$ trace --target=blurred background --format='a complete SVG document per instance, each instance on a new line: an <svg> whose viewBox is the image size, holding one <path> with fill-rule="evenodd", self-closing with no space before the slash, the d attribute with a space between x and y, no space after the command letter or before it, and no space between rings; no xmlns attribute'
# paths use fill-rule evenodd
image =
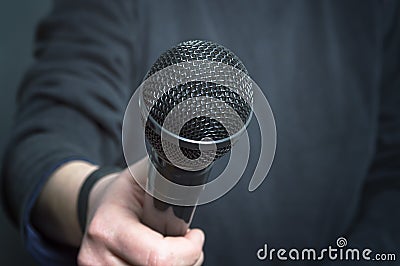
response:
<svg viewBox="0 0 400 266"><path fill-rule="evenodd" d="M33 41L36 24L49 10L51 4L51 0L37 0L33 1L23 0L18 1L0 1L0 106L1 110L0 115L0 157L5 156L3 152L9 136L15 109L15 97L18 86L23 74L32 62ZM0 265L36 265L33 260L23 248L21 239L17 230L12 226L1 207L0 214Z"/></svg>

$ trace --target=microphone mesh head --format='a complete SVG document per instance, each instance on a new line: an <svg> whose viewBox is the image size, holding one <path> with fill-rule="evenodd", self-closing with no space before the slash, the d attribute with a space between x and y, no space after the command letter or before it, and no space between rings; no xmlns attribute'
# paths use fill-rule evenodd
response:
<svg viewBox="0 0 400 266"><path fill-rule="evenodd" d="M163 144L159 130L161 126L165 125L167 116L169 116L169 125L179 136L179 150L189 159L194 160L203 157L208 160L207 156L213 156L212 160L220 157L229 151L232 143L230 137L241 130L250 118L252 97L251 85L248 79L242 77L248 77L246 68L237 56L225 47L208 41L193 40L184 42L163 53L152 66L145 78L150 83L142 90L144 106L148 112L148 117L145 123L145 132L146 140L157 153L157 155L165 160L169 161L162 147L177 145L168 142ZM197 68L195 63L188 68L186 64L183 69L174 69L151 80L152 76L169 67L181 63L199 62L199 60L205 60L234 68L237 72L227 71L213 65ZM201 152L199 148L188 144L192 141L200 141L205 140L227 140L216 145L216 152ZM193 79L180 83L190 72L197 71L202 75L221 82ZM220 83L236 84L236 90ZM205 114L188 119L193 114ZM190 99L190 104L181 104ZM174 129L175 124L180 127ZM215 99L220 102L211 101ZM175 160L179 160L177 155Z"/></svg>
<svg viewBox="0 0 400 266"><path fill-rule="evenodd" d="M183 62L187 62L197 60L208 60L223 63L229 65L238 69L242 71L247 74L247 70L243 64L237 56L232 52L226 48L218 44L209 41L195 40L192 40L183 42L172 48L164 52L156 61L152 66L146 76L145 79L152 75L156 72L165 68L172 65Z"/></svg>

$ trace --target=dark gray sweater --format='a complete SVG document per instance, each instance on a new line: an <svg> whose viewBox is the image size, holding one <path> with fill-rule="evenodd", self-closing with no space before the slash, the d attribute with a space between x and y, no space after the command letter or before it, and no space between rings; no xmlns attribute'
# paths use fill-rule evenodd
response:
<svg viewBox="0 0 400 266"><path fill-rule="evenodd" d="M9 214L21 228L27 242L31 241L26 232L31 205L47 178L60 163L73 159L84 159L102 165L125 165L121 147L121 126L124 110L131 95L160 53L181 41L192 39L207 39L228 47L242 59L252 77L268 97L276 119L278 139L276 157L267 180L253 194L247 191L249 179L257 161L259 136L255 122L250 127L252 146L250 165L245 175L234 189L217 201L198 208L193 223L206 231L205 259L207 265L254 265L258 260L255 252L267 242L269 248L336 247L336 239L342 235L348 239L348 246L369 248L376 252L399 252L400 244L400 14L399 3L395 1L152 1L95 0L75 1L55 1L54 8L38 27L36 38L35 62L26 74L18 93L18 109L14 131L5 156L2 195ZM272 263L280 264L275 257Z"/></svg>

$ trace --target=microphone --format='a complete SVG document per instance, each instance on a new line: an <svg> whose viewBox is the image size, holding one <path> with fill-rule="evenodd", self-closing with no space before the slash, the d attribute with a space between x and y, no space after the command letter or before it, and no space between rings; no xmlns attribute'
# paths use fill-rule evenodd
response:
<svg viewBox="0 0 400 266"><path fill-rule="evenodd" d="M209 41L191 40L179 44L165 52L158 58L144 78L146 85L141 87L139 104L142 114L145 133L145 143L150 161L146 191L151 193L146 193L143 205L142 223L166 236L180 236L185 234L192 220L196 205L184 204L186 198L195 203L202 191L202 185L206 184L215 161L229 153L233 145L244 131L251 117L252 88L250 82L242 77L247 75L247 70L240 60L233 52L222 46ZM195 190L184 195L166 195L174 192L168 185L169 182L182 186L196 186ZM183 205L167 203L163 198L182 199Z"/></svg>

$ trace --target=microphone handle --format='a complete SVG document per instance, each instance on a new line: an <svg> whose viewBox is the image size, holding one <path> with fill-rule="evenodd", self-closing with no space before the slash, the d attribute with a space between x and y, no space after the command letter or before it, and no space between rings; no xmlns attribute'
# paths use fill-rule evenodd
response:
<svg viewBox="0 0 400 266"><path fill-rule="evenodd" d="M182 236L186 234L192 220L196 206L180 206L164 202L152 196L148 193L145 194L143 206L142 223L165 236ZM167 178L168 180L177 184L189 186L206 184L211 170L211 165L200 171L193 172L180 169L162 161L157 155L150 157L147 185L147 189L154 195L163 191L162 177ZM187 195L191 198L198 198L202 190L201 188L192 195ZM164 173L161 176L160 172Z"/></svg>

